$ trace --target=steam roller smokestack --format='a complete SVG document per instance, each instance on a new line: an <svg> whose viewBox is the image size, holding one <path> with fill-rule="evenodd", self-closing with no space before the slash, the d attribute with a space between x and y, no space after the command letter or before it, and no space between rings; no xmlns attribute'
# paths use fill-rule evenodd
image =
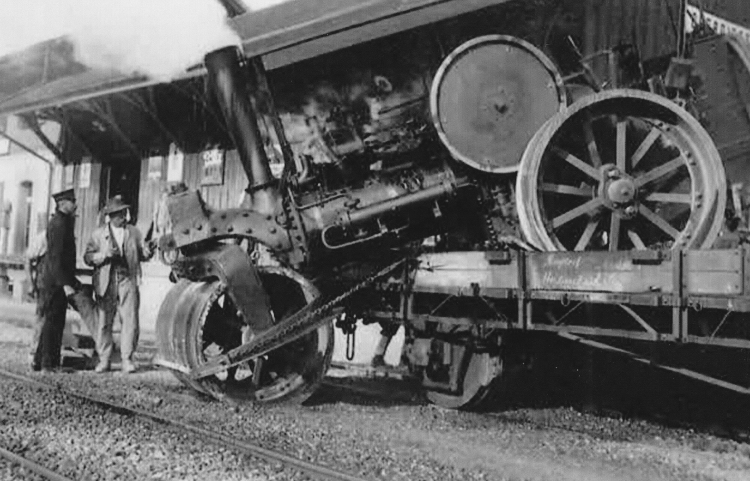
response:
<svg viewBox="0 0 750 481"><path fill-rule="evenodd" d="M246 190L252 199L252 209L257 212L269 215L274 214L279 204L279 195L274 178L271 173L269 161L264 150L255 112L250 101L250 93L243 69L243 55L236 47L230 46L208 53L204 59L208 74L209 85L215 94L231 137L235 144L241 161L249 181L249 185ZM249 62L250 67L257 68L256 62Z"/></svg>

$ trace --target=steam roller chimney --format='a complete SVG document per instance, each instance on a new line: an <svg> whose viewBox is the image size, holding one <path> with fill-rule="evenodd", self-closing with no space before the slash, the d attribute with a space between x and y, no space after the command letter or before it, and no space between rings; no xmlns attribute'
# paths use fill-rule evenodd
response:
<svg viewBox="0 0 750 481"><path fill-rule="evenodd" d="M231 137L236 147L249 182L246 192L251 196L253 210L262 214L271 215L276 213L280 198L274 178L271 173L269 161L266 155L258 126L256 115L250 100L250 93L244 69L243 56L237 47L230 46L208 53L204 59L208 74L209 85L215 94ZM256 62L247 62L252 67L257 69Z"/></svg>

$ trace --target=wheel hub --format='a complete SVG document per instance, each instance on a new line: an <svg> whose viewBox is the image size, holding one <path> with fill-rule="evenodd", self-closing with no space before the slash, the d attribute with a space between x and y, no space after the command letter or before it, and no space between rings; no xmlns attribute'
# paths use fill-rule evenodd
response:
<svg viewBox="0 0 750 481"><path fill-rule="evenodd" d="M634 183L628 179L619 179L609 184L608 190L608 196L615 204L624 204L634 201L636 189Z"/></svg>
<svg viewBox="0 0 750 481"><path fill-rule="evenodd" d="M622 209L634 203L637 197L638 188L635 181L631 176L621 172L615 168L607 171L605 177L605 181L602 186L601 192L602 196L613 209Z"/></svg>

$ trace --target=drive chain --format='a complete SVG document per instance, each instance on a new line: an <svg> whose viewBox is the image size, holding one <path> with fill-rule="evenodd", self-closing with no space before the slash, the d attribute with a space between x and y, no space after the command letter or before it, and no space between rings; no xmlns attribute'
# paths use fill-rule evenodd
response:
<svg viewBox="0 0 750 481"><path fill-rule="evenodd" d="M322 303L322 296L315 299L309 304L281 322L267 330L262 332L248 342L209 362L191 371L190 376L197 379L216 374L246 361L266 354L283 346L301 337L318 328L325 320L324 315L355 293L371 285L380 278L392 271L405 262L407 259L401 259L376 272L354 286L326 302Z"/></svg>

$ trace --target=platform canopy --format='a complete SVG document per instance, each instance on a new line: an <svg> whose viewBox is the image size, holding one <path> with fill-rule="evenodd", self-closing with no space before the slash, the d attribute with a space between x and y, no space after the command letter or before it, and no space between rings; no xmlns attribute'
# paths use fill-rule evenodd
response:
<svg viewBox="0 0 750 481"><path fill-rule="evenodd" d="M245 54L250 57L260 56L269 71L277 68L366 41L389 35L501 3L508 0L289 0L261 10L251 11L253 0L205 0L220 2L227 10L230 25L239 34ZM63 38L34 45L22 51L0 58L0 114L16 114L60 106L72 102L156 84L160 82L143 76L126 75L120 72L90 69L75 60L72 43ZM204 71L200 64L186 70L181 78L203 75ZM179 12L173 17L179 20Z"/></svg>

